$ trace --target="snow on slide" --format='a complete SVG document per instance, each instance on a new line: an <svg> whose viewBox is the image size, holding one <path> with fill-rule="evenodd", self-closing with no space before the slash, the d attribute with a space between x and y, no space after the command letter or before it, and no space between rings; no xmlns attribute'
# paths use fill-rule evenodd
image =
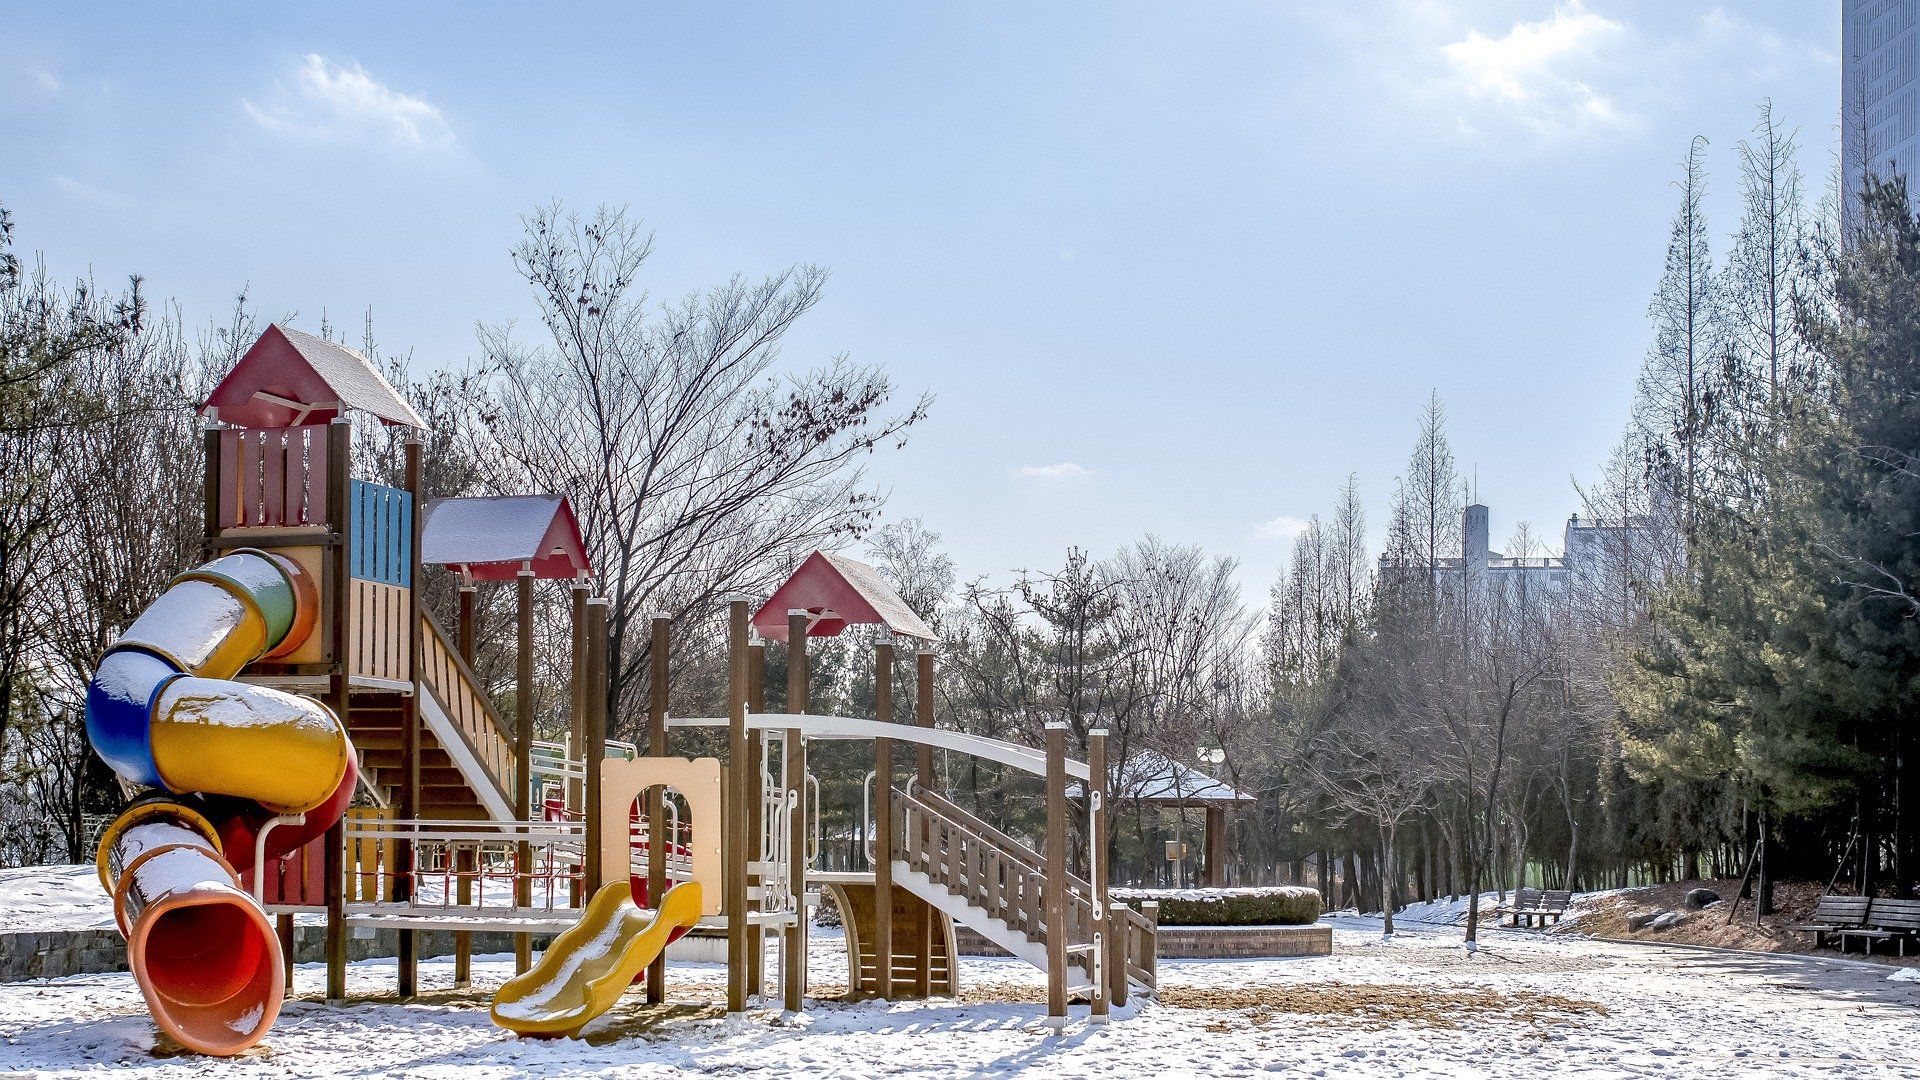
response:
<svg viewBox="0 0 1920 1080"><path fill-rule="evenodd" d="M703 902L699 883L687 881L666 891L656 912L639 908L632 900L630 883L624 881L604 886L595 895L578 923L558 936L528 972L504 983L496 995L490 1012L495 1023L524 1036L572 1037L593 1019L606 1012L662 950L698 921Z"/></svg>

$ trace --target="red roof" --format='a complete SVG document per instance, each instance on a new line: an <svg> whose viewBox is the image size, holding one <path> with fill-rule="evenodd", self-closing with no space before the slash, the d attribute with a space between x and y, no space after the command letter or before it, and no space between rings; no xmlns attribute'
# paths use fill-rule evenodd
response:
<svg viewBox="0 0 1920 1080"><path fill-rule="evenodd" d="M422 526L421 555L422 563L466 569L475 580L501 581L514 579L522 565L529 565L537 578L568 579L593 571L579 527L567 499L555 494L493 497L445 498L427 502Z"/></svg>
<svg viewBox="0 0 1920 1080"><path fill-rule="evenodd" d="M898 635L933 641L933 631L910 609L875 567L841 556L814 551L753 617L752 624L762 638L781 641L787 640L789 611L806 610L811 617L807 637L836 636L851 624L878 624Z"/></svg>
<svg viewBox="0 0 1920 1080"><path fill-rule="evenodd" d="M223 423L252 428L276 428L328 422L350 408L370 413L389 425L424 428L424 421L364 355L338 344L275 324L269 327L211 393L200 411Z"/></svg>

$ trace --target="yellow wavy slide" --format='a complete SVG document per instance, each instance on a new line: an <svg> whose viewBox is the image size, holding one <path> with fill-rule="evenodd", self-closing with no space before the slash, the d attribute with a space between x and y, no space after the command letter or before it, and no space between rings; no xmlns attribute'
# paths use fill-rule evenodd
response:
<svg viewBox="0 0 1920 1080"><path fill-rule="evenodd" d="M578 923L558 936L529 971L506 982L496 994L490 1011L494 1023L526 1037L574 1037L589 1022L607 1011L666 946L698 921L703 903L699 882L684 882L667 890L657 911L642 910L632 900L630 882L623 881L602 887L591 900Z"/></svg>

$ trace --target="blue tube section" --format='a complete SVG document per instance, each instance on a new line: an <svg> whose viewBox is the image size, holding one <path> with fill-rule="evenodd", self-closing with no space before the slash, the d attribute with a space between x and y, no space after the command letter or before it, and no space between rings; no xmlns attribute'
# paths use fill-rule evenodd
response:
<svg viewBox="0 0 1920 1080"><path fill-rule="evenodd" d="M87 690L86 721L89 738L97 753L116 773L134 783L156 787L163 785L149 740L152 705L163 685L184 674L164 659L143 650L127 648L111 651L103 658Z"/></svg>

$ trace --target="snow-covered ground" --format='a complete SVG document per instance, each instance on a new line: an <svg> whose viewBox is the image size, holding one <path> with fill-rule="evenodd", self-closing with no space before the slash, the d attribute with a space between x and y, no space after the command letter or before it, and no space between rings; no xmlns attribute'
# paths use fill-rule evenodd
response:
<svg viewBox="0 0 1920 1080"><path fill-rule="evenodd" d="M901 1004L816 1002L797 1020L763 1008L729 1019L719 1013L724 970L714 965L675 965L667 1008L650 1009L633 993L577 1041L517 1041L488 1023L487 995L512 969L505 956L477 961L475 989L455 994L447 960L425 963L423 999L405 1006L392 999L392 961L354 965L351 990L365 999L341 1008L322 1004L323 968L308 964L297 971L297 993L264 1045L231 1062L172 1056L156 1040L137 988L124 974L0 986L0 1071L64 1075L107 1071L145 1076L426 1076L664 1075L681 1070L830 1076L1039 1074L1050 1079L1302 1072L1314 1076L1466 1077L1526 1070L1573 1077L1724 1075L1920 1078L1920 983L1888 980L1886 969L1829 959L1711 952L1489 931L1477 957L1463 954L1456 931L1400 922L1407 930L1383 944L1378 922L1350 916L1336 919L1334 956L1292 960L1163 961L1161 999L1100 1028L1076 1019L1062 1035L1046 1031L1041 977L1015 960L965 960L963 1001ZM845 959L837 934L817 937L813 988L825 995L844 979Z"/></svg>
<svg viewBox="0 0 1920 1080"><path fill-rule="evenodd" d="M92 864L0 868L0 930L72 930L114 926L111 901L101 886L96 869Z"/></svg>

